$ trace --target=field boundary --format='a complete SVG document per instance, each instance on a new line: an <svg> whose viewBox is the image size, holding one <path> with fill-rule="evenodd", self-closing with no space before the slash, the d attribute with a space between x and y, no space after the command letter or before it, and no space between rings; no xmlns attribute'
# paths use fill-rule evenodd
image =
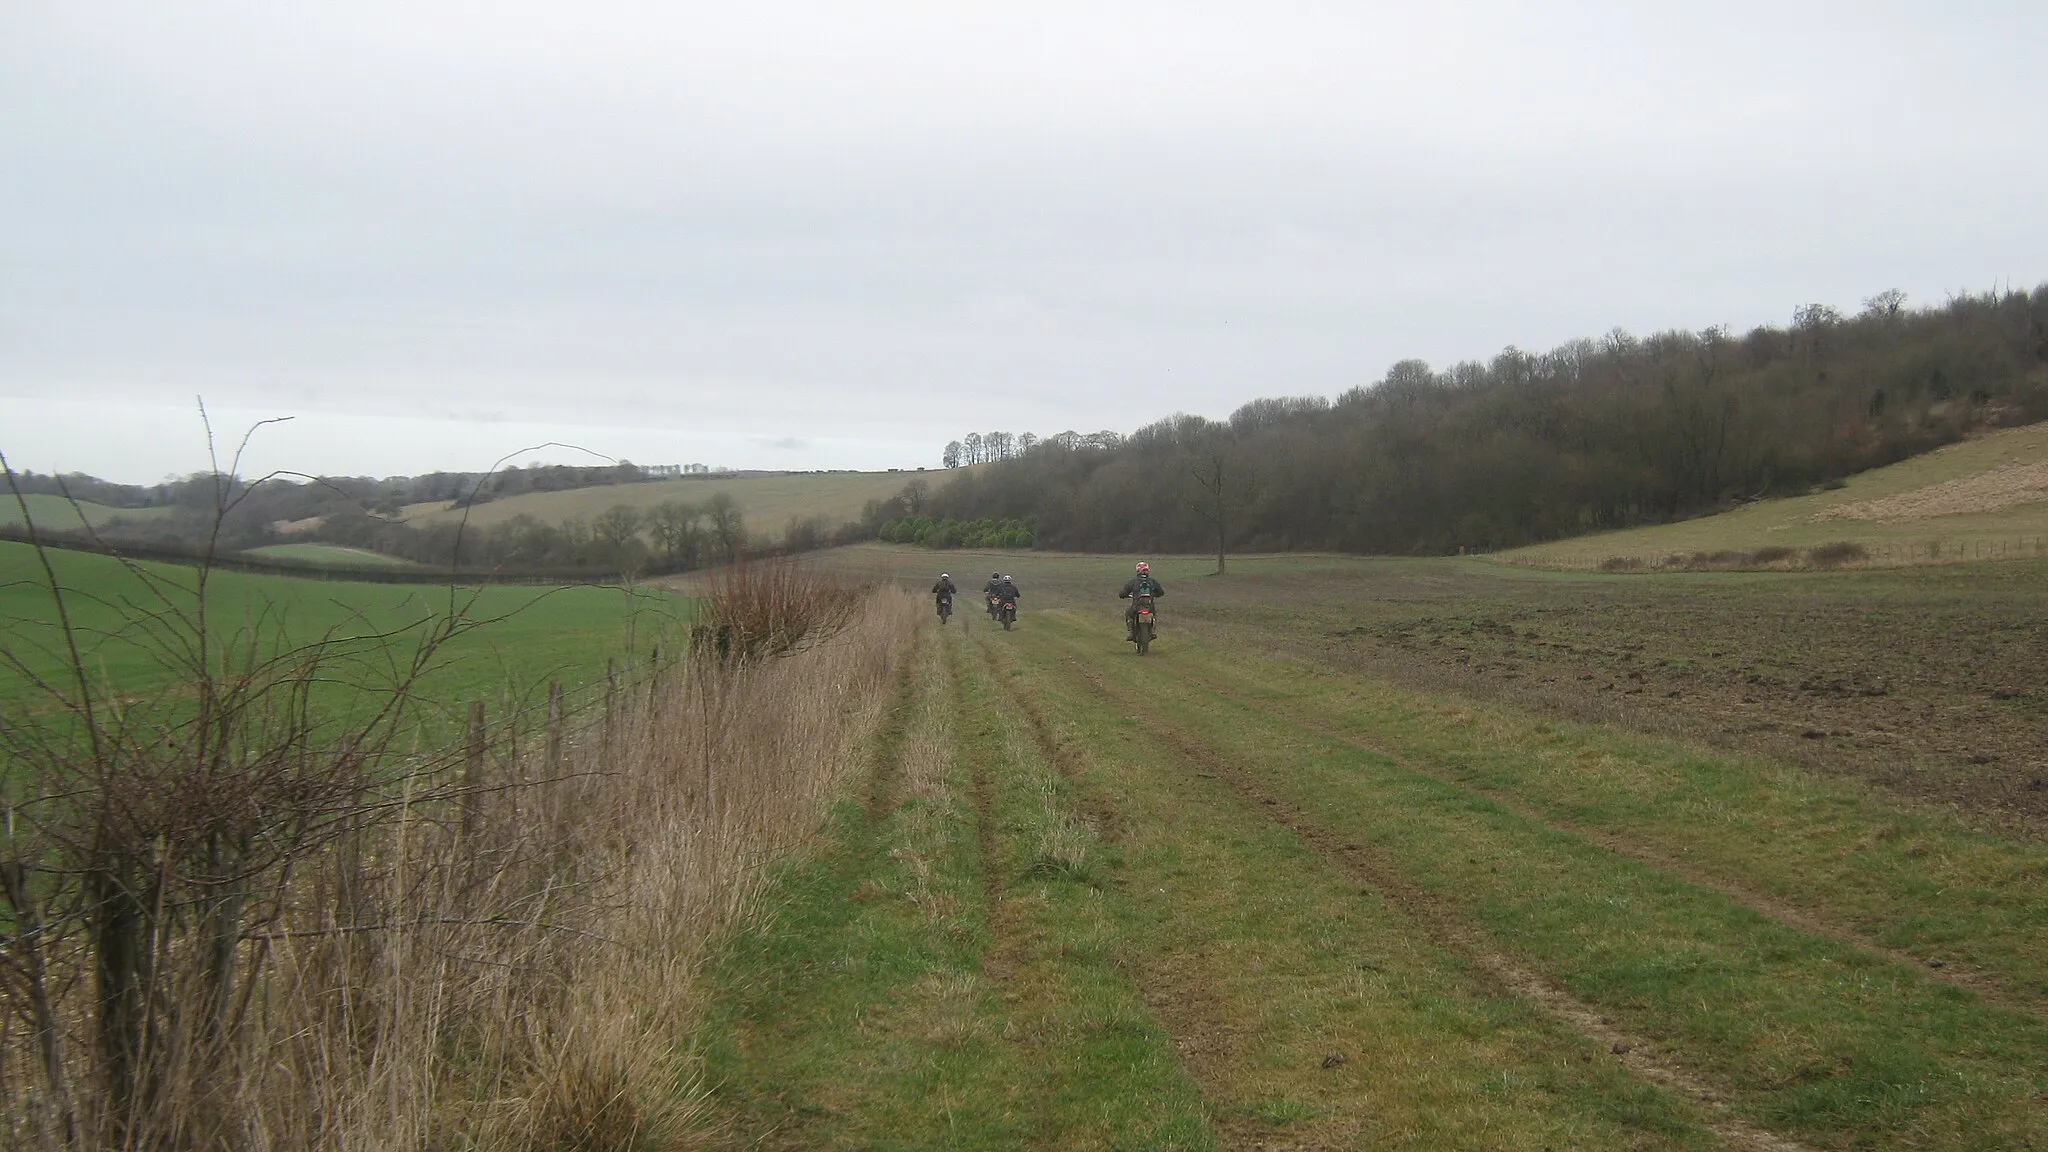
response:
<svg viewBox="0 0 2048 1152"><path fill-rule="evenodd" d="M1503 566L1548 570L1639 575L1678 572L1728 571L1793 573L1865 568L1891 568L1943 564L1994 563L2048 558L2048 535L1967 535L1952 539L1883 541L1860 537L1853 531L1844 531L1841 543L1853 545L1863 553L1860 558L1831 561L1807 560L1806 555L1829 544L1781 550L1791 555L1772 559L1757 559L1759 550L1669 551L1618 549L1614 554L1599 558L1541 553L1545 545L1532 545L1530 550L1470 554Z"/></svg>

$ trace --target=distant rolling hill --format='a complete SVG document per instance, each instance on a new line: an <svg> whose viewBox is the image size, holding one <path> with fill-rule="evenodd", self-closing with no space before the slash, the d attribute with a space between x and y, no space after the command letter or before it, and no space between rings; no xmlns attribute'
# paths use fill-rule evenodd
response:
<svg viewBox="0 0 2048 1152"><path fill-rule="evenodd" d="M144 508L120 508L82 501L75 503L57 495L36 494L25 497L28 511L38 527L54 530L75 530L87 524L97 528L117 518L144 520L170 514L174 510L166 507ZM23 522L21 509L11 494L0 498L0 527L20 526Z"/></svg>
<svg viewBox="0 0 2048 1152"><path fill-rule="evenodd" d="M1876 563L1918 563L2048 555L2048 422L1996 432L1848 478L1841 487L1802 496L1756 502L1723 513L1680 522L1549 542L1501 553L1498 560L1542 567L1591 568L1615 559L1634 558L1652 565L1669 556L1782 547L1801 550L1841 540L1862 545Z"/></svg>
<svg viewBox="0 0 2048 1152"><path fill-rule="evenodd" d="M523 514L554 524L576 517L591 519L620 503L643 511L672 499L701 506L719 492L729 493L745 518L749 531L759 536L778 537L792 518L820 517L831 526L859 518L867 502L894 496L912 481L920 478L935 486L946 478L945 472L893 472L796 473L725 478L710 477L604 486L555 492L536 492L482 503L469 510L469 525L485 528ZM460 520L464 511L446 503L411 505L405 511L406 522L416 526Z"/></svg>
<svg viewBox="0 0 2048 1152"><path fill-rule="evenodd" d="M259 559L324 568L397 568L410 569L420 567L411 561L366 550L344 546L312 543L289 543L263 546L247 550L244 555Z"/></svg>

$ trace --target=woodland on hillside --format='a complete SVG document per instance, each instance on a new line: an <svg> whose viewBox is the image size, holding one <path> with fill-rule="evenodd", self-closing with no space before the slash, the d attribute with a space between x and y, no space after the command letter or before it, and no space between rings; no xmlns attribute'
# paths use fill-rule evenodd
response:
<svg viewBox="0 0 2048 1152"><path fill-rule="evenodd" d="M1073 550L1233 551L1310 550L1427 554L1492 549L1703 514L1758 498L1796 493L1959 440L1982 428L2048 419L2048 284L2028 293L2010 290L1959 296L1936 308L1908 309L1900 292L1880 292L1851 317L1823 304L1799 308L1788 327L1763 326L1739 336L1720 327L1636 337L1620 329L1538 354L1509 347L1488 362L1466 361L1440 371L1417 359L1398 362L1378 381L1330 399L1316 396L1255 399L1222 421L1177 413L1117 441L1059 435L947 481L921 502L924 516L957 520L1030 518L1038 547Z"/></svg>
<svg viewBox="0 0 2048 1152"><path fill-rule="evenodd" d="M524 513L483 527L441 520L415 526L400 518L407 505L447 501L458 508L521 494L643 482L663 475L622 461L605 467L515 466L487 474L442 472L393 478L273 476L249 479L227 471L198 473L148 486L117 484L83 474L12 473L10 494L59 496L113 509L91 532L43 526L41 537L56 542L165 555L222 555L278 543L324 543L362 549L434 567L521 573L579 574L685 571L737 556L749 545L749 530L732 496L715 491L703 502L669 500L646 510L621 503L587 517L573 516L552 523ZM24 529L0 528L0 538L22 538ZM815 537L830 526L802 525Z"/></svg>

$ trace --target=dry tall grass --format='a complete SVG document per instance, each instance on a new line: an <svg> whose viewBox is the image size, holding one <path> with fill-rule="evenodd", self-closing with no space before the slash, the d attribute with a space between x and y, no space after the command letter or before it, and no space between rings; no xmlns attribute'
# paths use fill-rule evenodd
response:
<svg viewBox="0 0 2048 1152"><path fill-rule="evenodd" d="M626 693L557 747L539 740L471 780L458 804L430 791L427 769L401 777L401 794L351 815L358 825L297 865L284 898L234 946L240 1004L196 1019L232 1019L226 1036L150 1035L144 1088L115 1116L93 1089L90 958L81 950L24 946L30 925L5 922L5 986L17 1014L0 1026L0 1140L10 1147L308 1149L650 1149L687 1147L705 1135L689 1054L692 980L710 942L756 889L765 866L815 827L851 749L875 730L897 672L926 616L921 600L896 591L866 594L856 610L773 658L684 662ZM183 931L153 942L154 997L205 999L218 964L179 962L211 941L203 931ZM50 961L55 1029L37 1029L17 991L29 955ZM57 1065L43 1058L49 1041L63 1054Z"/></svg>

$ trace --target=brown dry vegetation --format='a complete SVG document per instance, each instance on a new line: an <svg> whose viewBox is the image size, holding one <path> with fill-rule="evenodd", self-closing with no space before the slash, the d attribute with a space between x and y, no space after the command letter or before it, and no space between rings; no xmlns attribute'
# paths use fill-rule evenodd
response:
<svg viewBox="0 0 2048 1152"><path fill-rule="evenodd" d="M1837 505L1814 514L1816 520L1852 520L1884 522L1919 520L1939 516L1989 512L2017 505L2048 500L2048 463L2014 463L1972 476L1959 477L1886 497Z"/></svg>
<svg viewBox="0 0 2048 1152"><path fill-rule="evenodd" d="M191 889L161 835L151 858L158 906L136 1002L148 1023L125 1066L110 1067L92 974L99 937L55 916L38 926L32 911L63 884L64 844L10 817L4 853L8 886L0 1060L4 1147L342 1149L671 1147L703 1135L685 1040L696 1004L687 992L707 944L756 891L764 864L809 833L839 782L840 767L877 724L923 615L913 599L883 591L771 658L673 663L620 685L558 741L502 732L465 773L463 752L409 758L352 803L335 805L325 833L280 873L241 876L240 929L223 937L220 901L194 900L190 914L165 915L162 895ZM224 986L234 995L219 1013L210 1006Z"/></svg>

